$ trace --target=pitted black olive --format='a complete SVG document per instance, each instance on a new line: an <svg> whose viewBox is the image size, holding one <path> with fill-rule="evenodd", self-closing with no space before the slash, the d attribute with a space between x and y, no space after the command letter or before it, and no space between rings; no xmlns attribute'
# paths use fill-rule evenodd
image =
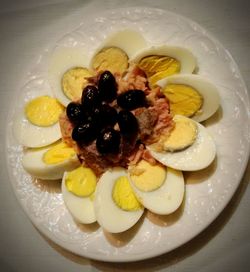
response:
<svg viewBox="0 0 250 272"><path fill-rule="evenodd" d="M89 122L85 123L83 123L76 126L74 128L72 132L72 139L77 142L81 144L87 144L94 140L96 138L97 132L96 128L93 123Z"/></svg>
<svg viewBox="0 0 250 272"><path fill-rule="evenodd" d="M123 110L119 112L118 117L118 122L120 130L121 133L126 136L133 136L137 134L139 129L138 121L137 120L135 116L131 112L126 110Z"/></svg>
<svg viewBox="0 0 250 272"><path fill-rule="evenodd" d="M83 108L87 111L88 110L99 105L101 100L99 91L96 87L91 85L88 85L83 89L82 96L81 100Z"/></svg>
<svg viewBox="0 0 250 272"><path fill-rule="evenodd" d="M67 105L66 112L67 116L71 122L76 123L78 123L82 121L84 117L84 111L81 104L73 102L72 102Z"/></svg>
<svg viewBox="0 0 250 272"><path fill-rule="evenodd" d="M106 128L101 131L101 132L97 137L96 143L96 147L99 153L103 154L107 154L111 153L115 154L119 152L121 138L120 133L112 128Z"/></svg>
<svg viewBox="0 0 250 272"><path fill-rule="evenodd" d="M96 108L94 109L93 114L94 122L96 122L96 124L100 129L105 127L108 126L114 126L117 121L117 113L116 109L107 104L103 104Z"/></svg>
<svg viewBox="0 0 250 272"><path fill-rule="evenodd" d="M144 107L147 106L146 96L143 90L129 90L121 94L117 97L117 105L126 110L133 110L140 107Z"/></svg>
<svg viewBox="0 0 250 272"><path fill-rule="evenodd" d="M110 71L104 71L100 76L98 83L98 89L100 93L101 97L101 98L103 101L112 102L117 96L117 84L115 78Z"/></svg>

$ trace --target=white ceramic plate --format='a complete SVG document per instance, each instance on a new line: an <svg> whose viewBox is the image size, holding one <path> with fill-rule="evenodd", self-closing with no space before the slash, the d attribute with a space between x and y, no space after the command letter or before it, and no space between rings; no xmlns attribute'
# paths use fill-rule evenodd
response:
<svg viewBox="0 0 250 272"><path fill-rule="evenodd" d="M29 98L29 89L36 89L49 88L47 72L49 56L56 46L83 46L91 55L109 33L126 28L131 28L141 32L148 41L153 44L169 44L183 46L190 49L198 59L199 74L208 78L218 87L221 98L221 108L217 114L205 124L214 138L217 146L217 161L205 171L189 174L187 179L185 205L178 213L167 217L153 218L149 216L144 218L130 233L113 236L105 235L102 230L95 225L90 228L79 226L74 222L66 209L62 199L58 183L50 183L35 181L23 171L21 164L22 147L18 145L13 137L11 129L15 105L9 113L6 146L6 152L9 168L10 179L17 197L28 216L37 228L49 238L66 249L83 256L98 260L113 261L130 261L139 260L155 256L169 251L187 242L207 227L218 215L228 203L240 182L248 159L249 151L249 102L245 85L238 70L237 66L225 48L204 29L192 21L176 14L161 10L145 8L128 8L124 9L113 10L85 19L77 29L67 34L55 44L41 52L35 61L35 67L29 67L30 72L21 91L23 95Z"/></svg>

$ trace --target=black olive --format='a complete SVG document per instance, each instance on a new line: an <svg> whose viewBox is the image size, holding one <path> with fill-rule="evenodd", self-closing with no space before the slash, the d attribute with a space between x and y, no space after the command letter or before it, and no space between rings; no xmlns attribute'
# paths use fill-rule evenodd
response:
<svg viewBox="0 0 250 272"><path fill-rule="evenodd" d="M131 112L126 110L123 110L119 112L118 117L118 122L120 130L120 131L123 135L128 136L137 135L139 128L138 122L135 116Z"/></svg>
<svg viewBox="0 0 250 272"><path fill-rule="evenodd" d="M100 99L100 95L99 91L96 87L91 85L87 85L84 89L82 93L82 96L81 101L84 109L88 110L94 107L98 106L101 100Z"/></svg>
<svg viewBox="0 0 250 272"><path fill-rule="evenodd" d="M120 133L112 128L109 127L102 130L100 134L97 137L96 143L96 147L99 153L103 154L112 153L118 153L119 151L120 144L121 138Z"/></svg>
<svg viewBox="0 0 250 272"><path fill-rule="evenodd" d="M116 109L112 107L107 104L103 104L99 107L94 109L93 114L94 122L95 120L96 124L100 129L105 127L108 126L114 126L117 121L117 113Z"/></svg>
<svg viewBox="0 0 250 272"><path fill-rule="evenodd" d="M147 106L146 97L144 91L140 90L129 90L121 94L117 97L117 104L122 108L128 110L133 110L140 107L144 107Z"/></svg>
<svg viewBox="0 0 250 272"><path fill-rule="evenodd" d="M68 104L66 110L67 118L68 116L69 120L75 123L81 122L84 117L84 112L82 106L78 103L72 102Z"/></svg>
<svg viewBox="0 0 250 272"><path fill-rule="evenodd" d="M110 71L104 71L100 76L98 83L98 87L101 97L101 98L103 101L112 102L117 96L117 84L115 78Z"/></svg>
<svg viewBox="0 0 250 272"><path fill-rule="evenodd" d="M76 126L74 128L72 132L72 139L77 142L81 144L87 144L94 140L95 139L97 134L96 129L96 128L93 123L89 122L85 123L83 123Z"/></svg>

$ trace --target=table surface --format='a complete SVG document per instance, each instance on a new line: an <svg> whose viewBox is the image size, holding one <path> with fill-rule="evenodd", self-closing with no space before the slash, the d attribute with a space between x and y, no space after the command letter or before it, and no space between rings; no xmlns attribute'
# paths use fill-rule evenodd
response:
<svg viewBox="0 0 250 272"><path fill-rule="evenodd" d="M190 242L167 254L148 260L126 264L114 264L89 260L72 254L56 245L38 232L21 208L13 192L7 172L6 165L4 140L6 131L2 129L0 133L1 161L0 210L0 229L1 233L0 252L0 271L7 271L143 271L207 271L249 271L250 261L249 257L250 249L250 215L249 211L250 203L250 190L248 185L250 178L250 167L249 163L239 188L228 205L220 216L204 231ZM94 11L99 11L112 8L134 6L144 6L160 8L175 12L190 18L197 22L216 37L232 55L238 65L244 80L249 90L250 84L250 67L249 62L250 40L250 3L246 0L165 0L149 1L145 0L123 1L108 0L98 1L76 1L55 0L35 1L30 0L20 1L0 1L0 71L0 117L1 127L5 128L6 114L17 83L21 80L20 72L24 63L36 57L36 52L44 47L44 42L56 35L61 36L70 29L60 27L61 20L67 20L77 26L81 21L81 17Z"/></svg>

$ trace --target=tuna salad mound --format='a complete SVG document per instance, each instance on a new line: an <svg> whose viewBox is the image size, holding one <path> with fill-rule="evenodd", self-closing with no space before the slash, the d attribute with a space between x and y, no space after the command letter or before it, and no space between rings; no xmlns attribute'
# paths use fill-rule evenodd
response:
<svg viewBox="0 0 250 272"><path fill-rule="evenodd" d="M145 145L156 143L162 133L168 134L174 125L170 111L168 100L161 92L159 87L150 88L147 77L143 71L136 66L132 66L125 76L113 74L109 71L99 72L96 76L88 78L88 85L83 89L82 96L80 100L69 103L65 111L60 117L60 124L63 141L75 148L80 161L84 166L90 167L98 177L110 167L119 166L127 168L129 165L133 165L142 159L147 160L152 164L156 163L154 159L146 149Z"/></svg>

